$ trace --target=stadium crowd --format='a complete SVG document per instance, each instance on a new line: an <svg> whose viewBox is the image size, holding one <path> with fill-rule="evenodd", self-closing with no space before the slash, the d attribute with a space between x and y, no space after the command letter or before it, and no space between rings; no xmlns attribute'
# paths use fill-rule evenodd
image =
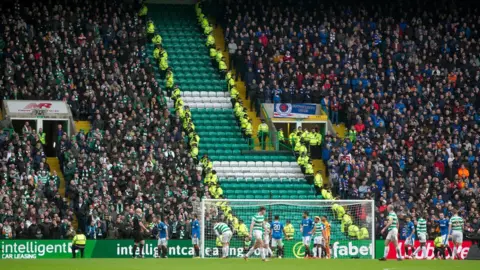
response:
<svg viewBox="0 0 480 270"><path fill-rule="evenodd" d="M316 103L321 105L333 124L338 124L340 118L344 118L349 131L344 141L335 134L323 137L321 155L327 166L334 193L343 199L375 199L377 203L377 234L385 223L384 211L387 204L394 204L402 216L427 217L429 231L437 230L434 220L442 213L449 217L452 207L460 209L460 215L465 218L467 231L480 231L479 201L480 107L480 58L477 8L466 8L463 4L449 1L397 2L377 2L372 5L342 1L319 4L315 1L232 1L227 4L223 1L213 1L206 8L225 29L225 41L236 76L244 80L247 86L247 96L255 102L257 111L260 103Z"/></svg>
<svg viewBox="0 0 480 270"><path fill-rule="evenodd" d="M441 211L448 216L454 206L466 220L468 232L480 230L479 211L479 134L480 84L477 10L458 7L452 2L425 1L415 8L403 2L348 6L339 3L314 6L312 1L289 3L285 1L231 1L229 5L205 6L205 10L221 14L219 23L224 24L229 53L237 76L246 81L248 98L254 100L257 107L263 102L319 103L335 125L344 114L349 131L345 139L330 135L323 137L321 156L327 165L334 192L342 199L375 199L377 203L377 233L382 228L385 218L383 213L387 204L394 204L401 216L428 217L429 230L436 230L433 221ZM89 238L128 238L133 208L142 208L149 222L153 215L168 217L172 238L188 237L188 224L202 196L210 196L188 148L188 135L179 116L170 114L164 94L153 75L155 63L151 63L146 51L145 19L137 16L138 7L110 1L71 1L66 4L22 1L11 7L2 7L1 23L2 75L0 91L4 99L40 99L63 100L69 104L76 119L89 119L93 129L87 134L80 132L70 138L60 129L57 152L66 181L65 198L60 195L57 174L50 174L43 150L41 133L26 126L21 134L5 134L0 139L2 171L0 175L0 238L69 238L73 236L72 223L77 222Z"/></svg>
<svg viewBox="0 0 480 270"><path fill-rule="evenodd" d="M56 150L65 178L65 197L60 194L58 177L54 171L50 174L43 150L42 130L36 131L26 124L21 134L4 134L0 141L1 156L0 195L0 239L22 238L47 239L71 238L74 234L73 225L77 224L90 239L130 237L133 208L142 208L148 223L152 221L153 216L166 217L170 227L170 234L172 239L189 237L189 223L199 205L201 196L208 196L208 190L203 190L202 179L190 154L183 125L178 116L169 113L165 97L154 76L154 64L150 61L145 49L147 42L144 17L138 17L139 5L126 4L121 1L71 1L63 2L19 1L13 6L2 6L1 24L2 66L1 94L3 99L35 99L62 100L68 103L76 120L87 119L92 122L92 130L86 134L82 131L70 137L59 127Z"/></svg>

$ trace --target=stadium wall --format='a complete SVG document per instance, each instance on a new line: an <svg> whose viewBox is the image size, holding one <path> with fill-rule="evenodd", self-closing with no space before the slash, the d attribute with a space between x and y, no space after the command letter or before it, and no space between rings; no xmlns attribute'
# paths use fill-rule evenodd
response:
<svg viewBox="0 0 480 270"><path fill-rule="evenodd" d="M52 259L71 258L71 241L67 240L4 240L0 242L0 259ZM86 245L85 258L131 258L132 240L89 240ZM373 251L370 241L360 241L338 241L332 243L332 256L339 258L370 258ZM169 240L169 258L191 258L195 254L190 240ZM285 241L285 252L286 258L302 258L304 251L302 241ZM157 253L157 240L147 240L145 245L144 254L146 258L153 258ZM375 257L379 258L383 256L383 240L377 240L375 244ZM471 246L471 241L464 241L460 256L465 259ZM230 252L234 256L243 256L243 247L237 246L232 246ZM433 258L433 241L427 241L428 258ZM216 248L208 248L204 251L211 256L218 256L218 252ZM395 259L394 251L392 248L388 258ZM401 249L403 253L403 245L404 241L400 241ZM216 243L210 243L209 247L214 247ZM420 245L416 242L416 246Z"/></svg>

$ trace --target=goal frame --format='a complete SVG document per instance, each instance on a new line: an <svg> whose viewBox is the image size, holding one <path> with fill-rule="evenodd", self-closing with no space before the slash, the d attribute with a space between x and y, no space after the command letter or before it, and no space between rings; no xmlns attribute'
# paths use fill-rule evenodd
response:
<svg viewBox="0 0 480 270"><path fill-rule="evenodd" d="M297 203L306 202L311 203L317 201L323 203L331 203L332 205L335 203L363 203L370 202L370 212L373 219L371 223L371 230L372 252L371 259L375 259L375 200L295 200L281 199L277 200L273 199L202 199L201 204L201 223L200 252L200 256L202 259L206 257L204 253L205 249L205 207L206 203L229 202L254 202L277 203Z"/></svg>

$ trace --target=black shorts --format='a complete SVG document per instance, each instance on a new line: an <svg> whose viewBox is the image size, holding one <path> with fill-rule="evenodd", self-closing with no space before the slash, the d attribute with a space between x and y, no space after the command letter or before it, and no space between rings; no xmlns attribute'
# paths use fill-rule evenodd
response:
<svg viewBox="0 0 480 270"><path fill-rule="evenodd" d="M138 243L144 240L143 233L139 231L134 231L133 234L134 239L134 243Z"/></svg>

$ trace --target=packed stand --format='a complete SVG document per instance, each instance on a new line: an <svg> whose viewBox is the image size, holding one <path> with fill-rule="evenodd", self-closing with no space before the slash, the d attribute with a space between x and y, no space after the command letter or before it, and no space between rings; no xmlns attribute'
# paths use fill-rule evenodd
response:
<svg viewBox="0 0 480 270"><path fill-rule="evenodd" d="M131 215L134 208L142 208L148 223L153 222L153 216L168 216L172 238L187 238L190 226L185 226L193 216L204 193L201 177L188 151L185 129L179 116L169 114L167 100L154 76L155 64L151 62L145 48L147 38L145 13L137 13L141 6L109 1L70 1L66 4L45 5L40 2L21 1L16 7L5 8L2 17L3 37L3 66L2 95L7 99L50 99L68 102L76 119L89 119L93 129L87 134L82 131L70 137L60 129L56 149L66 182L66 198L60 196L55 176L43 176L49 172L41 146L41 131L3 138L1 191L0 196L0 224L3 238L71 238L73 231L71 222L77 222L89 239L114 238L130 238ZM56 227L60 227L60 233L52 233ZM33 231L23 235L23 230Z"/></svg>
<svg viewBox="0 0 480 270"><path fill-rule="evenodd" d="M344 140L334 135L323 138L319 155L327 165L334 193L343 199L375 199L377 203L377 233L382 227L386 218L383 212L387 204L394 204L402 216L427 217L429 231L437 230L435 221L441 212L449 217L452 207L460 209L460 216L465 217L467 232L479 231L480 227L478 206L479 196L479 183L478 168L480 144L479 129L480 89L477 9L446 1L407 2L345 5L340 2L334 4L311 2L287 2L235 1L221 10L222 5L209 8L213 14L225 14L219 22L224 25L226 41L236 75L245 80L248 88L248 96L257 102L257 111L260 103L316 103L321 105L333 124L338 124L340 118L344 118L349 130Z"/></svg>

